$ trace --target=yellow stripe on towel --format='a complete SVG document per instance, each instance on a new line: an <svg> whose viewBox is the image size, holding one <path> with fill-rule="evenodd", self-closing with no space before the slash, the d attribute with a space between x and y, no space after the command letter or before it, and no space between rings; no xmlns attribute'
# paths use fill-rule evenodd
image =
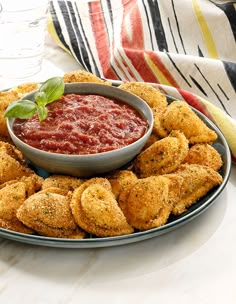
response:
<svg viewBox="0 0 236 304"><path fill-rule="evenodd" d="M205 40L205 44L208 50L209 56L214 59L218 59L219 58L216 47L214 41L214 40L210 31L207 23L202 13L199 5L197 0L192 0L194 10L199 24L202 31L204 42Z"/></svg>
<svg viewBox="0 0 236 304"><path fill-rule="evenodd" d="M171 86L172 85L165 76L159 68L158 70L158 68L152 60L148 55L149 54L144 53L144 56L146 61L153 73L157 79L157 80L159 83Z"/></svg>
<svg viewBox="0 0 236 304"><path fill-rule="evenodd" d="M203 104L204 104L211 115L213 119L224 135L232 152L235 157L236 154L236 135L235 137L236 131L236 123L233 119L220 109L211 103L204 99L198 96L198 100L199 98Z"/></svg>
<svg viewBox="0 0 236 304"><path fill-rule="evenodd" d="M58 45L63 49L70 54L71 54L69 50L63 45L56 32L53 21L52 22L52 17L50 16L49 15L48 20L47 29L51 36Z"/></svg>

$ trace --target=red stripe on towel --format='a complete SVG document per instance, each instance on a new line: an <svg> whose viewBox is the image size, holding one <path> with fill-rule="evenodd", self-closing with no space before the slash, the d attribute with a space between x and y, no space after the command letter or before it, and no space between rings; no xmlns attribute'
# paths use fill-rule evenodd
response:
<svg viewBox="0 0 236 304"><path fill-rule="evenodd" d="M90 18L92 27L98 55L100 63L102 68L103 74L106 78L113 79L118 79L116 75L110 65L110 61L111 55L110 53L108 37L105 24L103 17L101 5L99 0L99 2L91 2L90 11Z"/></svg>

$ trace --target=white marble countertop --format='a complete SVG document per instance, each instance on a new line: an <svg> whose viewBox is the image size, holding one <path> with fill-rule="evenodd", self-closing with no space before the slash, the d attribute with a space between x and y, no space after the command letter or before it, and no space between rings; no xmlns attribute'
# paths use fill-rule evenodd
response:
<svg viewBox="0 0 236 304"><path fill-rule="evenodd" d="M87 249L62 249L29 245L0 238L0 304L7 304L23 303L28 304L66 304L89 303L105 304L126 303L160 303L171 304L175 303L188 304L215 304L219 303L236 304L235 286L236 278L236 207L235 195L236 191L236 169L234 165L227 186L211 207L191 222L167 234L148 240L128 245L107 248ZM78 69L79 65L71 57L56 46L48 36L42 72L29 79L36 81L41 81L53 76L59 76L68 71ZM5 79L0 77L0 90L29 80L28 79L21 80Z"/></svg>

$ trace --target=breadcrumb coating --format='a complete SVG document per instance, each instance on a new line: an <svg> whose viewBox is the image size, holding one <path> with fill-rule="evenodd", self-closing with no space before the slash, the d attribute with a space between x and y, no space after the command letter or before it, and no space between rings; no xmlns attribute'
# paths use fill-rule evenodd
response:
<svg viewBox="0 0 236 304"><path fill-rule="evenodd" d="M134 171L138 176L142 178L154 175L158 175L163 174L170 173L177 169L186 157L188 152L188 141L183 133L176 131L172 131L169 136L158 141L153 144L137 156L134 162Z"/></svg>
<svg viewBox="0 0 236 304"><path fill-rule="evenodd" d="M104 80L89 72L84 70L75 70L77 71L72 71L64 74L63 79L65 83L84 82L101 83L99 84L111 85L112 83L108 81Z"/></svg>
<svg viewBox="0 0 236 304"><path fill-rule="evenodd" d="M194 164L196 164L208 166L217 171L222 167L223 163L221 156L217 150L212 146L208 144L204 143L196 144L191 147L190 148L188 154L183 163Z"/></svg>
<svg viewBox="0 0 236 304"><path fill-rule="evenodd" d="M109 186L109 180L100 178L102 179L93 179L84 183L78 188L73 193L70 206L71 206L72 213L78 226L79 226L86 231L100 237L104 237L122 235L130 234L134 231L132 227L128 224L126 219L117 202L114 195L111 190L111 186Z"/></svg>

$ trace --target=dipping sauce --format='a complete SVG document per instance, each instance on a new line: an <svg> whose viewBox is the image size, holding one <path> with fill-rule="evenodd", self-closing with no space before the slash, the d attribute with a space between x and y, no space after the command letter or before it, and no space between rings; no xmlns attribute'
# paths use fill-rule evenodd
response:
<svg viewBox="0 0 236 304"><path fill-rule="evenodd" d="M14 133L20 139L29 145L38 149L55 153L79 155L99 153L117 149L124 147L136 141L144 135L148 127L148 122L132 107L119 101L98 95L88 95L68 94L46 106L49 110L48 116L43 122L39 122L37 114L28 120L16 119L13 126Z"/></svg>

